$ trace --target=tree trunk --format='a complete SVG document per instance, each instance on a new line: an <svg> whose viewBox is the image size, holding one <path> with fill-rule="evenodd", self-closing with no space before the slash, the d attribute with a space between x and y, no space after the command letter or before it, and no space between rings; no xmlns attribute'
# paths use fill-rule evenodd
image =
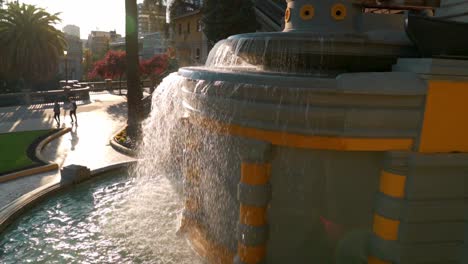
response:
<svg viewBox="0 0 468 264"><path fill-rule="evenodd" d="M150 78L151 82L150 93L151 94L154 92L157 80L155 76L154 75L153 73Z"/></svg>
<svg viewBox="0 0 468 264"><path fill-rule="evenodd" d="M127 104L128 108L127 135L134 141L138 141L141 132L140 125L142 117L142 113L141 102L143 94L140 86L138 48L138 39L137 4L136 0L125 0L126 10L126 47L127 69Z"/></svg>
<svg viewBox="0 0 468 264"><path fill-rule="evenodd" d="M119 95L122 95L121 90L122 75L119 75Z"/></svg>

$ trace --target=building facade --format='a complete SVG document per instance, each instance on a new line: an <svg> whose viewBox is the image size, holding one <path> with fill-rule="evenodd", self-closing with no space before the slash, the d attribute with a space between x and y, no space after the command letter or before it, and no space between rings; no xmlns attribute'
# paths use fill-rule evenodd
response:
<svg viewBox="0 0 468 264"><path fill-rule="evenodd" d="M69 35L75 36L79 38L80 38L80 28L78 26L74 25L67 25L63 28L63 32Z"/></svg>
<svg viewBox="0 0 468 264"><path fill-rule="evenodd" d="M176 55L180 66L201 65L205 63L208 55L208 41L202 29L202 13L200 9L186 13L181 14L173 18L175 28L173 28L173 34L174 44L176 51Z"/></svg>
<svg viewBox="0 0 468 264"><path fill-rule="evenodd" d="M126 49L126 41L125 37L120 37L109 43L109 48L112 50L120 50L125 51Z"/></svg>
<svg viewBox="0 0 468 264"><path fill-rule="evenodd" d="M138 4L138 32L140 37L146 34L157 32L165 32L166 16L166 6L146 6L142 4Z"/></svg>
<svg viewBox="0 0 468 264"><path fill-rule="evenodd" d="M163 54L167 52L167 41L164 37L162 33L157 32L155 33L151 33L140 36L138 40L139 50L139 55L140 59L148 59L152 57L157 54ZM117 39L109 44L110 50L119 50L126 51L126 41L124 37Z"/></svg>
<svg viewBox="0 0 468 264"><path fill-rule="evenodd" d="M121 38L121 35L116 33L116 31L109 31L111 32L103 31L91 31L91 32L88 36L87 47L91 52L94 56L100 57L104 56L106 52L110 49L110 43L115 41L120 38Z"/></svg>
<svg viewBox="0 0 468 264"><path fill-rule="evenodd" d="M83 48L81 39L79 37L65 33L65 39L67 43L67 55L62 58L59 67L59 73L64 79L73 80L81 80L83 75L83 69L82 65L83 55Z"/></svg>
<svg viewBox="0 0 468 264"><path fill-rule="evenodd" d="M152 57L157 54L162 54L166 53L167 49L167 42L162 33L158 32L154 33L145 34L141 39L142 39L142 49L140 50L140 54L142 59L148 59Z"/></svg>

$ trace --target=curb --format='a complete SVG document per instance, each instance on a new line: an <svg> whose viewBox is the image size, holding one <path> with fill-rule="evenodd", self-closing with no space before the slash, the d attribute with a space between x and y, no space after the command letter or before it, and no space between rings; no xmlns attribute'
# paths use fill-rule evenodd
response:
<svg viewBox="0 0 468 264"><path fill-rule="evenodd" d="M135 160L133 161L129 161L121 162L109 165L101 168L95 169L91 171L91 176L92 178L98 176L102 175L102 174L110 172L110 171L119 170L126 167L131 167L131 166L136 164L138 162Z"/></svg>
<svg viewBox="0 0 468 264"><path fill-rule="evenodd" d="M51 183L40 187L30 192L23 195L9 204L4 207L0 209L0 234L11 224L25 212L29 209L33 207L38 203L58 192L65 189L71 186L58 181L57 183ZM128 161L126 162L118 163L114 164L91 171L91 179L98 176L108 172L125 168L130 166L136 163L136 161Z"/></svg>
<svg viewBox="0 0 468 264"><path fill-rule="evenodd" d="M136 157L137 155L137 153L133 150L122 145L115 140L115 137L127 128L127 125L126 125L113 135L109 141L110 144L113 149L122 154L132 157Z"/></svg>
<svg viewBox="0 0 468 264"><path fill-rule="evenodd" d="M56 133L53 133L55 134L49 136L39 143L35 150L35 156L40 160L46 163L50 163L49 162L46 158L42 156L42 151L45 147L48 144L53 140L54 140L71 131L71 128L69 127L62 129Z"/></svg>
<svg viewBox="0 0 468 264"><path fill-rule="evenodd" d="M52 163L54 164L49 164L38 167L33 168L20 171L4 175L0 177L0 183L1 183L13 180L19 178L34 175L32 174L37 174L47 172L58 169L59 168L58 164Z"/></svg>
<svg viewBox="0 0 468 264"><path fill-rule="evenodd" d="M23 170L0 176L0 183L1 183L32 175L51 171L59 169L59 165L55 163L48 164L46 163L50 163L42 156L41 152L44 147L53 140L71 131L71 128L65 128L49 136L43 140L39 143L35 150L35 156L40 160L47 164L41 166Z"/></svg>

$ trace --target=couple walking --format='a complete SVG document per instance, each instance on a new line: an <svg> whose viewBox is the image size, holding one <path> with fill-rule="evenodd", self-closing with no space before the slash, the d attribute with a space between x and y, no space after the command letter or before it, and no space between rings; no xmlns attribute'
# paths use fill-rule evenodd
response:
<svg viewBox="0 0 468 264"><path fill-rule="evenodd" d="M77 123L77 118L76 114L77 108L76 102L73 100L67 99L64 103L64 107L63 105L64 111L64 118L65 120L67 110L70 110L70 115L72 125L74 123L78 124ZM56 100L54 104L54 118L57 123L57 127L60 127L60 115L61 109L60 111L60 106L57 100Z"/></svg>

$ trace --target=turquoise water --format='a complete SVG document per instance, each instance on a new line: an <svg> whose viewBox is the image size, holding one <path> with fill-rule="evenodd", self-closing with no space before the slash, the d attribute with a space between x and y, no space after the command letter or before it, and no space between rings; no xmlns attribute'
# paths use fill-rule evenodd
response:
<svg viewBox="0 0 468 264"><path fill-rule="evenodd" d="M77 186L42 203L23 216L0 237L0 263L198 263L199 259L195 255L185 239L176 235L182 204L168 180L163 177L137 179L124 174L116 176L106 176Z"/></svg>

